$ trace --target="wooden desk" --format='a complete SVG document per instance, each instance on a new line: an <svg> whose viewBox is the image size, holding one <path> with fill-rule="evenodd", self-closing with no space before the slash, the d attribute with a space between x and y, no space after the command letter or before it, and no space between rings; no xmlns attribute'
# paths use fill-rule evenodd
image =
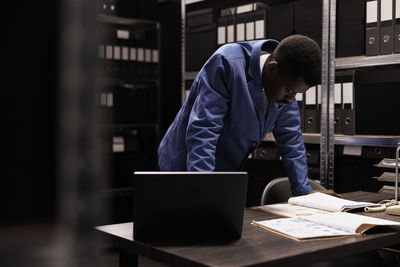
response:
<svg viewBox="0 0 400 267"><path fill-rule="evenodd" d="M361 237L350 237L325 240L298 242L249 224L253 220L261 220L279 218L278 215L246 208L244 215L243 234L241 239L231 242L212 242L200 244L182 244L167 242L144 242L134 241L132 237L133 223L126 223L96 227L109 244L119 249L123 256L138 254L172 266L257 266L261 265L270 266L304 266L318 262L351 255L384 247L400 244L400 228L394 228L398 231L373 232ZM375 202L388 198L379 194L359 191L343 194L343 198L354 200ZM374 217L400 221L400 217L381 212L368 214ZM123 266L125 262L122 256L120 265ZM132 260L127 262L132 265Z"/></svg>

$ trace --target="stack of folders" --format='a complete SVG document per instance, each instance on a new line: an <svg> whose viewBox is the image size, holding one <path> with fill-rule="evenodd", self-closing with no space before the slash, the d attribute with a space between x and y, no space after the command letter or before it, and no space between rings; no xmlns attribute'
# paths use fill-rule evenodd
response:
<svg viewBox="0 0 400 267"><path fill-rule="evenodd" d="M104 30L102 43L98 44L98 57L101 62L102 70L104 77L111 77L126 81L136 81L144 79L157 79L157 67L159 59L159 52L157 48L156 32L150 32L149 36L153 34L154 38L147 40L142 40L136 37L134 31L125 29L120 29L116 26L114 27L110 27Z"/></svg>
<svg viewBox="0 0 400 267"><path fill-rule="evenodd" d="M188 11L186 14L186 71L199 71L208 58L213 54L217 47L217 25L216 23L219 10L215 8L207 8L198 10Z"/></svg>
<svg viewBox="0 0 400 267"><path fill-rule="evenodd" d="M319 118L319 114L318 109L319 111L321 101L318 92L321 92L317 89L322 87L321 85L317 85L308 89L304 95L304 104L300 101L300 106L302 107L302 111L300 112L303 116L302 123L304 133L318 133L320 127ZM303 99L303 97L300 98Z"/></svg>
<svg viewBox="0 0 400 267"><path fill-rule="evenodd" d="M217 43L219 46L228 43L253 40L266 38L266 29L265 25L266 21L267 11L266 5L258 1L257 3L249 4L230 8L222 9L218 20Z"/></svg>
<svg viewBox="0 0 400 267"><path fill-rule="evenodd" d="M335 133L342 134L351 135L355 135L355 121L354 96L354 91L353 76L337 76L334 88L334 93L335 115Z"/></svg>
<svg viewBox="0 0 400 267"><path fill-rule="evenodd" d="M400 136L400 113L396 108L398 105L400 97L400 90L398 90L400 85L400 68L394 69L364 70L355 71L354 75L354 104L355 134L382 135L387 135Z"/></svg>
<svg viewBox="0 0 400 267"><path fill-rule="evenodd" d="M275 39L279 41L293 34L300 34L305 35L315 40L321 46L322 34L322 2L318 0L300 0L298 1L268 6L267 30L268 38Z"/></svg>
<svg viewBox="0 0 400 267"><path fill-rule="evenodd" d="M322 1L316 0L301 0L299 1L294 1L294 32L297 34L302 34L307 36L314 40L321 46L322 44Z"/></svg>
<svg viewBox="0 0 400 267"><path fill-rule="evenodd" d="M289 198L288 203L266 205L253 208L256 209L284 216L289 218L283 218L260 221L253 221L251 224L298 241L333 238L351 236L360 236L368 230L377 226L400 226L400 222L375 218L346 212L348 211L376 205L368 202L358 202L343 199L317 192L312 194L296 197ZM400 228L396 228L395 231L399 231Z"/></svg>
<svg viewBox="0 0 400 267"><path fill-rule="evenodd" d="M129 18L138 18L155 19L157 12L153 12L157 9L157 1L139 0L134 1L128 0L97 0L98 6L98 13L113 16Z"/></svg>
<svg viewBox="0 0 400 267"><path fill-rule="evenodd" d="M400 52L400 0L366 0L366 10L365 53L367 56L391 54Z"/></svg>
<svg viewBox="0 0 400 267"><path fill-rule="evenodd" d="M132 84L125 84L120 85L116 84L108 84L97 93L96 98L96 102L100 115L101 122L107 125L118 124L131 124L152 123L156 122L157 111L156 107L157 95L157 88L153 86L146 86L144 85L140 86Z"/></svg>
<svg viewBox="0 0 400 267"><path fill-rule="evenodd" d="M337 14L336 19L336 57L341 57L360 56L365 54L365 0L337 0L336 3Z"/></svg>
<svg viewBox="0 0 400 267"><path fill-rule="evenodd" d="M355 123L354 92L353 77L348 75L346 76L337 76L335 80L334 91L335 117L334 124L335 122L335 133L350 135L355 135ZM320 126L322 95L322 88L320 84L311 87L303 94L297 94L296 98L299 108L302 120L301 125L302 131L306 133L320 133Z"/></svg>
<svg viewBox="0 0 400 267"><path fill-rule="evenodd" d="M280 41L286 37L295 33L294 30L294 3L285 3L268 7L268 13L267 24L268 38L274 39Z"/></svg>
<svg viewBox="0 0 400 267"><path fill-rule="evenodd" d="M115 187L124 187L131 186L132 182L132 174L134 170L154 169L156 164L156 157L154 154L156 150L154 139L156 141L156 129L149 127L144 128L134 127L108 127L104 129L105 139L105 150L106 154L109 159L110 168L113 172L112 179L109 180L110 186Z"/></svg>

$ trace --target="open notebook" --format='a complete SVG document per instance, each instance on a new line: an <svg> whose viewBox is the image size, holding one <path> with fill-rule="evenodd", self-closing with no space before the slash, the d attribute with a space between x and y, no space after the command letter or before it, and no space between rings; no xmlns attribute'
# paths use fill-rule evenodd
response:
<svg viewBox="0 0 400 267"><path fill-rule="evenodd" d="M374 206L378 205L373 203L367 202L361 202L348 200L328 195L320 192L309 194L301 196L289 198L288 203L283 203L266 205L253 207L255 209L256 209L273 213L283 216L290 217L313 215L325 213L336 212L344 212L357 209L362 208L369 206Z"/></svg>
<svg viewBox="0 0 400 267"><path fill-rule="evenodd" d="M317 239L361 235L366 231L376 226L391 226L400 225L400 222L380 219L356 214L339 212L333 212L329 213L305 216L301 216L292 218L286 218L258 221L253 221L252 224L254 225L288 237L298 241L313 240Z"/></svg>

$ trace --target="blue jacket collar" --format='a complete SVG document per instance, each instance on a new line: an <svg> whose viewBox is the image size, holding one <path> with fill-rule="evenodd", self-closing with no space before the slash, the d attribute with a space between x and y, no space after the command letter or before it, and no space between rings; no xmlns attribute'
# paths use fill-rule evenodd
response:
<svg viewBox="0 0 400 267"><path fill-rule="evenodd" d="M269 39L265 40L256 41L251 53L250 61L249 74L253 79L256 86L259 87L263 87L262 83L260 69L260 57L261 49L264 51L271 53L278 46L279 42L275 40Z"/></svg>
<svg viewBox="0 0 400 267"><path fill-rule="evenodd" d="M266 121L265 116L263 99L262 90L263 86L261 77L260 66L260 58L261 50L271 53L276 47L279 43L274 40L261 40L255 42L251 51L250 60L250 64L248 74L252 79L249 88L250 93L252 97L260 123L260 138L263 138L264 134L265 128L273 119L272 117L274 117L279 107L279 105L275 103L269 103L268 111L268 117Z"/></svg>

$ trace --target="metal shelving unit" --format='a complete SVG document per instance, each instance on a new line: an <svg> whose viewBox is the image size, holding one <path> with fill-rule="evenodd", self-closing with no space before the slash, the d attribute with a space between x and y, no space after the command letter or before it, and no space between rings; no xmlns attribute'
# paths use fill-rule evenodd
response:
<svg viewBox="0 0 400 267"><path fill-rule="evenodd" d="M351 136L335 134L334 137L334 145L358 145L365 146L388 147L397 147L398 142L400 142L400 137L392 136L379 136L357 135ZM321 135L317 133L304 133L303 136L304 142L310 144L319 144L320 142ZM267 135L263 140L269 142L275 142L275 138L271 135Z"/></svg>
<svg viewBox="0 0 400 267"><path fill-rule="evenodd" d="M336 65L335 69L338 70L355 69L359 68L372 67L392 65L400 65L400 54L392 54L390 55L371 56L367 57L365 56L359 57L341 58L337 58L335 61Z"/></svg>
<svg viewBox="0 0 400 267"><path fill-rule="evenodd" d="M131 26L135 26L143 30L147 30L156 27L159 29L159 22L151 20L139 19L131 18L127 18L109 15L99 14L98 13L97 17L100 22L103 22L113 24Z"/></svg>
<svg viewBox="0 0 400 267"><path fill-rule="evenodd" d="M119 144L119 140L114 142L114 137L130 138L135 135L124 135L127 133L136 131L140 132L134 136L151 134L150 138L156 142L160 141L160 85L159 56L161 35L159 22L154 20L141 19L121 17L107 14L97 14L96 19L102 29L111 29L116 31L121 30L129 32L129 34L119 39L129 40L130 43L117 44L112 41L102 45L116 46L124 46L130 51L126 58L122 60L122 55L118 58L114 58L114 51L111 59L107 58L103 55L100 59L99 66L109 64L112 59L116 61L112 63L124 67L110 73L108 72L102 73L99 82L102 88L113 87L118 89L141 90L151 89L155 96L151 103L154 104L155 113L153 117L147 119L139 120L135 118L130 121L114 121L114 118L104 121L100 120L99 128L103 130L107 138L112 139L110 151L114 157L109 156L110 160L115 163L117 157L119 161L123 152L126 159L133 156L132 148L128 148L130 142L124 141ZM113 192L115 197L121 190L129 195L129 177L115 171L109 182L102 192ZM146 74L140 75L136 72L140 66L137 64L147 64ZM153 159L149 157L138 163L146 167L152 163ZM133 39L136 34L140 37L138 45L130 40L137 41ZM143 49L142 60L139 59L139 48ZM116 144L123 146L123 149L113 150ZM146 40L151 37L150 46L146 46ZM150 58L145 54L146 50L150 51ZM134 58L130 57L133 50L136 54ZM122 68L125 75L118 75ZM114 101L113 99L110 107L114 108ZM154 64L149 71L149 64ZM153 49L158 52L155 57ZM139 114L136 109L133 114ZM123 164L123 159L117 163ZM104 42L108 42L108 40L100 39ZM138 97L143 97L143 95L139 95Z"/></svg>
<svg viewBox="0 0 400 267"><path fill-rule="evenodd" d="M356 145L365 146L396 147L400 140L400 136L387 136L359 135L351 136L334 134L334 95L335 71L350 70L369 67L374 67L394 65L400 65L400 54L385 55L379 56L365 56L345 58L335 58L336 20L336 0L323 0L322 33L322 71L321 84L322 88L321 105L321 134L313 134L303 133L304 143L320 144L320 172L321 182L326 188L333 189L334 181L334 145ZM185 99L185 81L194 79L198 72L185 72L185 49L186 5L194 4L200 6L209 6L226 7L249 3L255 1L246 1L242 0L234 1L188 0L181 0L182 40L182 104ZM272 5L280 3L293 2L293 1L285 1L265 0L261 2ZM272 135L267 135L263 141L275 141Z"/></svg>

